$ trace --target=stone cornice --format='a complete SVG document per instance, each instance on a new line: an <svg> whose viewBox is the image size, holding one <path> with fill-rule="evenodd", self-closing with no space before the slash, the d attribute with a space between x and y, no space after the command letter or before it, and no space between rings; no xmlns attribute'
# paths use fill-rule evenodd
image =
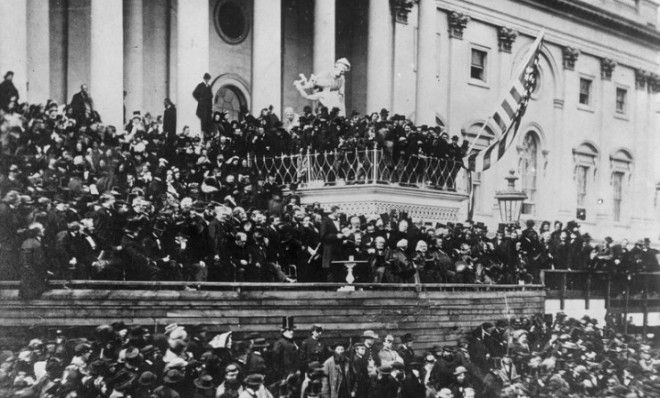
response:
<svg viewBox="0 0 660 398"><path fill-rule="evenodd" d="M660 32L655 29L624 18L616 14L584 2L579 0L516 0L516 1L549 8L573 19L578 18L586 22L597 25L610 30L614 30L637 40L644 40L656 46L660 46Z"/></svg>
<svg viewBox="0 0 660 398"><path fill-rule="evenodd" d="M581 54L601 58L605 57L615 59L619 66L634 69L643 69L650 70L658 68L658 64L655 58L643 57L637 52L628 52L622 48L615 49L581 36L576 36L569 31L561 31L549 26L546 29L545 43L560 47L571 47L579 49ZM520 36L534 37L541 30L542 26L532 21L520 19L519 17L505 13L501 10L492 8L489 4L476 0L436 0L438 9L446 13L457 12L469 13L473 21L493 26L495 28L505 25L517 30ZM510 0L514 2L528 2L532 7L533 0ZM628 40L635 41L634 37L626 36ZM601 29L594 26L593 29ZM540 8L539 4L535 5Z"/></svg>

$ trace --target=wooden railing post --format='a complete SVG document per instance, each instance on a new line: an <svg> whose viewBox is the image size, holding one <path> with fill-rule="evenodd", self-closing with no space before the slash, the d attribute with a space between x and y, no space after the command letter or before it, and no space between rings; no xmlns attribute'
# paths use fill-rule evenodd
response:
<svg viewBox="0 0 660 398"><path fill-rule="evenodd" d="M378 178L378 168L379 170L378 163L378 154L377 143L374 143L373 154L373 171L372 169L373 177L373 184L377 184Z"/></svg>
<svg viewBox="0 0 660 398"><path fill-rule="evenodd" d="M609 310L611 306L611 298L612 280L611 275L609 272L607 275L606 285L605 300L605 310Z"/></svg>
<svg viewBox="0 0 660 398"><path fill-rule="evenodd" d="M565 307L565 301L567 286L567 273L562 273L562 274L560 290L560 310L564 311Z"/></svg>
<svg viewBox="0 0 660 398"><path fill-rule="evenodd" d="M306 170L307 183L308 185L312 178L311 173L311 158L309 148L308 148L306 152Z"/></svg>
<svg viewBox="0 0 660 398"><path fill-rule="evenodd" d="M589 310L590 308L591 287L592 281L592 277L591 273L588 273L586 277L585 298L585 310Z"/></svg>

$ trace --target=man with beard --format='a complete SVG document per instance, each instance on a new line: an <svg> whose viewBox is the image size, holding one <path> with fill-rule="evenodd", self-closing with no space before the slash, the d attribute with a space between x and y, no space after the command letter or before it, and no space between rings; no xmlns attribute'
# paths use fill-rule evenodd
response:
<svg viewBox="0 0 660 398"><path fill-rule="evenodd" d="M222 383L218 387L216 391L216 397L220 397L224 394L228 394L234 397L238 397L244 390L239 377L239 365L234 362L227 364L224 370L224 375Z"/></svg>
<svg viewBox="0 0 660 398"><path fill-rule="evenodd" d="M325 361L323 365L324 373L326 377L323 379L322 396L332 398L348 398L354 395L354 385L353 374L348 359L345 354L345 347L343 343L339 343L335 345L332 356Z"/></svg>
<svg viewBox="0 0 660 398"><path fill-rule="evenodd" d="M387 259L391 256L389 248L385 248L386 239L380 235L375 238L375 248L369 250L368 252L370 255L368 259L370 268L374 283L379 283L382 281L387 265Z"/></svg>

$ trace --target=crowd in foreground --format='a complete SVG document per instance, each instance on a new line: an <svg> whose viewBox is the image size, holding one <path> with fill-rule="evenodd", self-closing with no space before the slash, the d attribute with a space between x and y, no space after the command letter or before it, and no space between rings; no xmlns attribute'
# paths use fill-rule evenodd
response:
<svg viewBox="0 0 660 398"><path fill-rule="evenodd" d="M461 145L438 128L418 127L403 118L383 111L379 115L343 117L323 109L313 115L308 109L300 117L287 111L283 122L267 108L257 118L247 115L232 123L219 113L203 140L186 127L177 132L175 105L166 99L164 117L135 114L126 126L119 128L103 125L84 86L68 106L19 104L17 94L0 95L0 279L23 279L22 298L37 297L45 288L45 279L75 279L288 282L346 281L346 269L335 261L356 260L355 282L370 283L523 283L538 282L541 268L605 269L615 272L657 271L657 254L648 241L593 244L576 222L529 224L490 231L481 223L431 224L396 211L372 217L342 213L339 208L323 209L319 204L301 205L296 183L284 187L273 175L262 175L249 165L248 157L257 154L273 155L301 149L321 150L359 143L380 145L395 157L425 153L440 157L462 159Z"/></svg>
<svg viewBox="0 0 660 398"><path fill-rule="evenodd" d="M568 398L591 397L626 398L657 397L660 392L660 358L654 336L637 337L616 333L609 327L599 327L597 321L586 316L577 321L560 313L552 321L540 316L483 323L456 346L436 346L424 352L415 349L415 336L386 333L382 338L372 330L366 330L358 339L324 339L322 325L314 325L303 337L296 331L291 317L284 318L279 340L269 342L257 335L245 335L238 341L230 331L212 336L204 326L185 327L172 324L156 334L151 328L120 323L98 326L89 337L68 336L59 329L49 336L38 336L18 350L0 352L0 392L6 397L149 398L153 397L280 398L322 397L327 398L453 398L527 397Z"/></svg>

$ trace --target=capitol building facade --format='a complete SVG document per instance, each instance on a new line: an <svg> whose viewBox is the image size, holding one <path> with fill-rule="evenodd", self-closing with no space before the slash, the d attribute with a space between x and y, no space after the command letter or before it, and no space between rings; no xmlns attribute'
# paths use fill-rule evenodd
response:
<svg viewBox="0 0 660 398"><path fill-rule="evenodd" d="M199 126L192 91L205 72L211 73L215 108L236 116L243 107L256 113L272 104L277 114L290 105L298 113L311 102L300 97L292 83L299 76L330 69L336 58L346 57L353 65L346 81L346 109L368 114L385 108L421 124L442 126L451 134L475 141L482 148L496 138L488 125L479 133L503 92L509 89L513 70L540 31L546 32L540 62L540 77L517 136L517 142L493 168L473 175L474 218L494 226L499 220L494 193L505 186L504 177L513 168L528 198L523 205L522 219L567 221L574 218L595 237L651 237L656 243L660 234L660 157L655 152L660 146L660 27L656 0L142 0L5 0L0 3L0 70L14 70L14 80L24 100L41 104L50 98L61 104L67 102L85 83L105 123L119 125L135 110L161 115L163 99L169 96L177 106L179 125Z"/></svg>

